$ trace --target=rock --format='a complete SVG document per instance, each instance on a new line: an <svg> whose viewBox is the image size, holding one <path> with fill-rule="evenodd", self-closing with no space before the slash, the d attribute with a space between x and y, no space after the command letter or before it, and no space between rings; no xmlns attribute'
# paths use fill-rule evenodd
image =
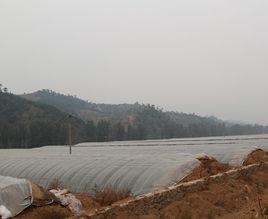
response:
<svg viewBox="0 0 268 219"><path fill-rule="evenodd" d="M62 205L68 207L71 212L75 214L80 214L82 210L82 205L80 201L74 195L70 193L67 192L69 191L65 189L61 190L60 189L56 190L50 190L50 192L56 196L59 200L61 204Z"/></svg>

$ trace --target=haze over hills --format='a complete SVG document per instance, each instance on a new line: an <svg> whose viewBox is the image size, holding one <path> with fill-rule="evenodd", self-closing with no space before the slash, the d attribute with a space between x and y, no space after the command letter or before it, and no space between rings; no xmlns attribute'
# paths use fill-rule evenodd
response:
<svg viewBox="0 0 268 219"><path fill-rule="evenodd" d="M28 100L45 104L53 106L67 113L72 114L85 121L91 121L89 120L98 121L102 119L120 120L126 116L124 115L133 111L139 110L142 106L138 104L117 104L119 105L111 104L99 104L88 102L74 96L68 95L64 95L50 90L44 89L33 93L21 95L24 98Z"/></svg>
<svg viewBox="0 0 268 219"><path fill-rule="evenodd" d="M83 100L75 96L69 95L65 95L48 89L44 89L32 93L20 95L22 97L28 100L45 104L53 106L67 113L72 114L81 119L85 121L89 121L91 120L96 122L103 119L107 119L115 122L119 120L124 120L129 117L133 118L134 114L145 109L147 105L141 104L137 102L133 104L111 104L95 103ZM165 114L169 116L173 120L185 126L192 124L197 124L203 121L208 121L218 123L223 123L229 126L236 124L244 125L248 125L247 123L238 121L224 121L214 116L205 117L201 116L191 113L186 113L170 111L164 111L152 105L150 105Z"/></svg>
<svg viewBox="0 0 268 219"><path fill-rule="evenodd" d="M148 107L154 108L157 111L163 116L167 116L166 120L171 120L182 125L183 126L187 126L191 124L199 124L206 121L207 122L218 124L224 122L213 116L207 117L202 117L194 114L190 114L174 112L170 111L166 112L153 105L140 104L137 102L133 104L98 104L83 100L75 96L61 94L47 89L43 89L33 93L21 95L25 99L36 102L53 106L67 113L74 115L79 118L85 121L92 121L97 122L104 119L113 122L133 123L138 119L137 117L141 116L140 113L144 113Z"/></svg>
<svg viewBox="0 0 268 219"><path fill-rule="evenodd" d="M146 105L137 103L131 104L104 104L102 103L98 104L83 100L75 96L61 94L47 89L43 89L33 93L21 95L24 98L28 100L45 104L53 106L67 113L72 114L85 121L91 121L89 120L98 121L104 119L108 119L115 122L119 120L124 120L129 117L133 118L134 114L143 110L146 108ZM158 110L166 114L167 114L175 120L183 125L186 125L196 123L200 123L204 119L209 119L213 120L217 122L223 122L214 117L204 117L198 116L194 114L190 114L174 112L164 112L158 108L152 105L154 107Z"/></svg>
<svg viewBox="0 0 268 219"><path fill-rule="evenodd" d="M146 105L137 103L131 104L98 104L85 101L74 96L66 95L47 90L38 91L30 94L16 95L10 93L6 90L0 90L0 147L5 148L20 148L35 147L47 145L60 145L68 143L68 126L71 125L73 134L72 138L74 143L92 141L138 140L171 138L213 136L268 133L268 127L257 125L248 125L236 124L225 122L214 117L202 117L194 114L190 114L174 112L167 112L152 105Z"/></svg>
<svg viewBox="0 0 268 219"><path fill-rule="evenodd" d="M122 133L112 134L111 140L145 139L156 138L189 137L224 135L254 134L266 132L265 127L256 125L256 126L244 124L245 125L225 122L213 116L207 117L202 117L194 114L190 114L174 112L166 112L153 105L146 105L137 103L131 104L98 104L86 101L74 96L61 94L50 90L45 89L33 93L22 95L23 98L33 101L54 106L60 110L73 115L81 119L86 123L90 121L95 124L105 121L109 121L110 130L122 130Z"/></svg>

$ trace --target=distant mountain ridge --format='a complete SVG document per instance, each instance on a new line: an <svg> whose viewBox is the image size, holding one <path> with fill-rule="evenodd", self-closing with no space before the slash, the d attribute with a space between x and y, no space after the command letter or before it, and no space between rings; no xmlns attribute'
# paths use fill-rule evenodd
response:
<svg viewBox="0 0 268 219"><path fill-rule="evenodd" d="M194 137L207 136L224 135L255 134L262 133L267 131L266 127L261 126L257 126L237 124L232 124L228 122L225 122L213 116L208 117L204 117L193 114L180 113L176 112L166 112L153 105L146 105L137 103L131 104L98 104L86 101L83 100L74 96L61 94L50 90L45 89L29 94L22 95L22 97L32 101L36 101L40 103L51 105L67 113L72 114L86 122L89 121L97 122L102 120L106 120L113 124L121 124L125 130L130 129L134 129L137 133L133 136L124 137L124 139L137 139L160 138L183 137Z"/></svg>
<svg viewBox="0 0 268 219"><path fill-rule="evenodd" d="M98 121L104 119L116 122L119 120L123 120L130 116L136 115L138 113L146 109L146 105L137 103L131 104L98 104L86 101L74 96L61 94L48 89L44 89L33 93L21 95L25 99L36 102L53 106L64 112L75 115L77 117L85 121ZM212 116L210 117L202 117L194 114L180 113L172 111L168 112L165 112L156 107L155 108L160 112L166 115L175 121L183 125L186 125L196 123L200 123L201 121L208 120L211 122L220 123L224 122Z"/></svg>
<svg viewBox="0 0 268 219"><path fill-rule="evenodd" d="M20 96L28 100L45 104L53 106L67 113L72 114L76 116L85 121L91 120L96 121L103 119L109 119L118 117L118 118L122 117L121 113L125 113L131 110L140 108L141 106L138 104L117 104L119 105L111 104L98 104L89 102L81 99L74 96L61 94L50 90L44 89L33 93L21 95Z"/></svg>
<svg viewBox="0 0 268 219"><path fill-rule="evenodd" d="M193 137L218 136L227 135L256 134L268 133L268 127L256 125L249 125L233 124L227 123L214 117L202 117L194 114L190 114L174 112L166 112L153 105L148 104L146 105L137 103L131 104L98 104L85 101L74 96L60 94L50 90L42 90L30 94L16 95L9 93L7 89L0 90L0 148L26 148L37 147L47 145L62 145L68 143L69 126L73 132L71 138L73 144L81 142L106 141L135 140Z"/></svg>

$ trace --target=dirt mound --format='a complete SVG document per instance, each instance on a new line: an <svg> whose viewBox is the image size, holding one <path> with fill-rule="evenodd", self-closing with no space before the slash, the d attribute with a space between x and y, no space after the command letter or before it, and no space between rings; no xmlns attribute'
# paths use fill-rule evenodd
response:
<svg viewBox="0 0 268 219"><path fill-rule="evenodd" d="M243 163L244 167L246 165L248 165L260 162L268 162L268 152L266 152L260 149L258 149L249 154Z"/></svg>
<svg viewBox="0 0 268 219"><path fill-rule="evenodd" d="M201 162L200 166L194 169L191 174L190 174L181 181L179 182L186 182L202 178L218 174L219 173L225 172L233 168L231 166L227 164L223 164L219 162L215 159L211 157L205 156L204 156L197 159Z"/></svg>
<svg viewBox="0 0 268 219"><path fill-rule="evenodd" d="M264 210L268 203L268 167L264 171L260 171L252 176L244 176L236 180L231 180L221 183L213 183L209 185L207 190L188 194L184 197L182 201L175 202L164 208L160 211L158 211L155 218L157 218L161 215L165 218L214 218L218 217L229 218L263 218L260 213Z"/></svg>
<svg viewBox="0 0 268 219"><path fill-rule="evenodd" d="M234 179L230 179L230 178L220 182L216 181L209 183L202 191L196 192L188 192L181 200L172 202L171 204L165 205L158 205L153 209L146 212L142 212L139 214L131 212L118 212L112 215L109 215L109 218L114 219L163 219L161 218L170 219L195 219L206 218L211 219L218 218L231 219L238 218L249 219L256 218L263 219L268 218L268 169L267 165L250 175L242 175L238 178Z"/></svg>
<svg viewBox="0 0 268 219"><path fill-rule="evenodd" d="M193 170L191 174L190 174L181 181L179 182L186 182L206 177L214 175L225 172L231 169L233 169L233 167L227 164L224 164L219 162L215 159L211 157L207 156L204 156L197 159L201 162L201 165ZM257 149L248 155L244 162L243 161L243 166L244 166L260 162L268 162L268 152L266 152L260 149Z"/></svg>

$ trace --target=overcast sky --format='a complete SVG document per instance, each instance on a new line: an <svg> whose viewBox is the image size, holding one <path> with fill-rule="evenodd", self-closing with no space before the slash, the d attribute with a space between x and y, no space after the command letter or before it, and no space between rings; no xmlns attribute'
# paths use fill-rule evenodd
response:
<svg viewBox="0 0 268 219"><path fill-rule="evenodd" d="M57 0L0 0L0 81L14 93L30 92L44 88L77 95L93 102L118 103L132 103L136 101L155 104L167 110L194 112L201 115L214 115L223 119L268 124L268 12L268 0L262 0L165 0Z"/></svg>

